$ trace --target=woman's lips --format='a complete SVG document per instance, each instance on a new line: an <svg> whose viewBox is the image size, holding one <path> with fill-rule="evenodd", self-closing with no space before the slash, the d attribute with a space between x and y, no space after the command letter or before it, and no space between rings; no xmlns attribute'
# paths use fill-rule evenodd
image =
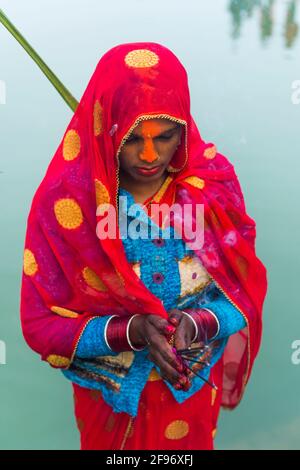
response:
<svg viewBox="0 0 300 470"><path fill-rule="evenodd" d="M161 169L162 167L160 166L162 165L151 168L143 167L136 167L136 171L141 175L146 176L151 176L158 173Z"/></svg>

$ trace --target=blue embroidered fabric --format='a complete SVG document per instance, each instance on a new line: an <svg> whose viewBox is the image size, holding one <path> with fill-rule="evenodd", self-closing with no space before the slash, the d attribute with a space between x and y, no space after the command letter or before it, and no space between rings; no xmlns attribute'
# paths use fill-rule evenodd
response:
<svg viewBox="0 0 300 470"><path fill-rule="evenodd" d="M213 351L209 366L202 368L199 374L208 380L211 368L221 357L230 336L246 326L246 321L240 312L216 285L192 250L188 248L181 238L177 238L172 227L169 233L157 226L134 200L129 192L120 187L119 194L120 229L127 258L138 276L154 295L161 299L166 310L203 307L210 309L217 316L220 326L219 332L213 343ZM147 358L148 352L147 346L144 350L116 353L110 349L104 339L105 326L111 315L95 318L88 324L79 342L75 358L69 369L62 371L66 378L86 388L101 390L103 398L117 412L126 412L132 416L137 416L139 399L153 366L159 373L159 368ZM188 391L176 390L170 383L165 382L177 401L181 403L202 388L205 382L195 375L192 379L192 386ZM140 224L139 237L136 236L137 220ZM151 237L147 236L151 227ZM144 231L144 237L140 234Z"/></svg>

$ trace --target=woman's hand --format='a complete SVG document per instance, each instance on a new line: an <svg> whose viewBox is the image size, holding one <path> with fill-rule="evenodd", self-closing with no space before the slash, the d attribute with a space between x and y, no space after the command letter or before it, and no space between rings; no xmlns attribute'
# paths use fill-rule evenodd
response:
<svg viewBox="0 0 300 470"><path fill-rule="evenodd" d="M195 327L193 322L188 316L184 314L178 309L171 309L169 312L169 321L175 326L177 326L175 335L174 344L175 348L178 350L182 349L186 349L190 346L195 335Z"/></svg>
<svg viewBox="0 0 300 470"><path fill-rule="evenodd" d="M187 376L182 373L184 369L180 361L176 356L172 348L167 339L171 334L175 333L175 328L166 320L156 315L152 315L139 315L133 318L130 325L129 335L131 340L134 345L140 346L148 344L149 352L148 358L156 364L160 369L161 376L177 389L182 388L186 389L186 387L189 383Z"/></svg>

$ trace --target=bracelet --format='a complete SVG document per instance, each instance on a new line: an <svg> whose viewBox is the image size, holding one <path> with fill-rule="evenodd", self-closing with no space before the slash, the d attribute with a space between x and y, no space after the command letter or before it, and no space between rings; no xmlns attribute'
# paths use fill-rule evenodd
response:
<svg viewBox="0 0 300 470"><path fill-rule="evenodd" d="M206 310L207 311L215 318L217 326L217 331L214 336L209 339L212 340L216 337L217 337L220 331L220 324L218 319L214 312L207 308L203 307L202 306L202 310Z"/></svg>
<svg viewBox="0 0 300 470"><path fill-rule="evenodd" d="M137 348L133 346L130 340L129 334L129 330L131 322L133 319L135 317L141 314L136 314L132 316L131 317L128 322L127 325L126 331L126 335L127 341L132 350L137 351L145 350L146 346L140 347L142 348Z"/></svg>
<svg viewBox="0 0 300 470"><path fill-rule="evenodd" d="M109 322L113 319L111 318L118 317L117 315L112 315L108 320L105 325L104 332L104 338L106 343L108 347L112 350L112 349L109 343L108 344L107 334L107 330Z"/></svg>
<svg viewBox="0 0 300 470"><path fill-rule="evenodd" d="M192 315L182 310L181 311L182 313L186 315L191 319L194 324L195 330L195 335L191 342L192 343L194 343L196 340L198 336L198 326L196 322L192 316Z"/></svg>
<svg viewBox="0 0 300 470"><path fill-rule="evenodd" d="M117 352L130 351L131 348L127 340L126 331L127 326L128 322L128 316L117 316L111 319L106 332L108 346L114 351Z"/></svg>
<svg viewBox="0 0 300 470"><path fill-rule="evenodd" d="M201 307L200 309L196 309L191 313L185 312L187 311L182 311L182 313L190 317L193 322L195 327L196 333L194 337L191 342L192 343L194 342L205 341L205 342L214 340L218 336L220 329L220 325L217 317L214 312L207 308ZM214 321L212 324L212 318L213 317ZM206 312L210 313L208 316ZM205 312L200 313L205 310Z"/></svg>

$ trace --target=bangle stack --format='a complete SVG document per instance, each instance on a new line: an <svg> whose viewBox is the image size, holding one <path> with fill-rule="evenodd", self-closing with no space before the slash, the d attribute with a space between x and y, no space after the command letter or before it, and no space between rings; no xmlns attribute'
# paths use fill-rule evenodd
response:
<svg viewBox="0 0 300 470"><path fill-rule="evenodd" d="M217 317L211 310L204 308L200 308L202 309L192 310L190 313L182 310L182 313L190 317L194 324L195 328L195 335L193 339L192 338L192 343L197 342L205 342L212 341L218 335L220 328L219 322Z"/></svg>
<svg viewBox="0 0 300 470"><path fill-rule="evenodd" d="M195 320L191 314L187 312L182 310L182 313L188 316L192 321L194 325L195 329L195 333L194 337L191 342L192 343L193 343L197 340L199 332L198 330L198 326Z"/></svg>
<svg viewBox="0 0 300 470"><path fill-rule="evenodd" d="M129 351L131 350L138 351L145 349L146 345L140 348L134 347L130 339L129 332L130 324L134 317L138 315L138 313L130 317L122 317L114 315L110 318L106 324L104 332L105 341L110 349L116 352Z"/></svg>

